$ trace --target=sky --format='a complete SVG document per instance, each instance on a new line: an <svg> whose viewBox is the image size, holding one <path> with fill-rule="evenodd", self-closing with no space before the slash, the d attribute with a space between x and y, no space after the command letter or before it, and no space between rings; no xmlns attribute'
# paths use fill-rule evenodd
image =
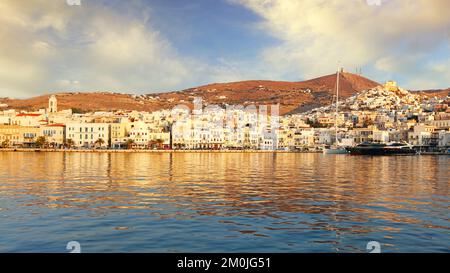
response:
<svg viewBox="0 0 450 273"><path fill-rule="evenodd" d="M81 5L68 5L78 0L1 0L0 8L0 97L22 98L58 92L106 91L142 94L179 90L213 82L224 82L257 79L299 81L334 73L339 65L351 73L361 68L362 75L377 81L396 80L403 87L411 90L445 88L450 87L450 1L446 0L192 0L79 0Z"/></svg>

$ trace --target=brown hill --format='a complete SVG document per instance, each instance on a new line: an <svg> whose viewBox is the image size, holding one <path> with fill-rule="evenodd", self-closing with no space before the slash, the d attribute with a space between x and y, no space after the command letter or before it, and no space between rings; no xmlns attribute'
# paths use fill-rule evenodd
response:
<svg viewBox="0 0 450 273"><path fill-rule="evenodd" d="M256 80L226 83L215 83L188 89L182 91L141 95L135 95L103 92L85 93L57 93L59 109L66 109L71 108L80 111L136 110L141 111L152 111L162 109L169 109L179 104L184 104L191 106L194 97L202 97L204 105L211 104L239 104L245 106L253 104L260 105L280 104L280 110L281 114L303 111L318 106L330 104L335 91L336 74L329 75L305 81L295 82ZM347 97L357 92L375 87L378 83L361 76L349 73L341 73L340 78L340 96ZM7 108L34 110L47 107L48 98L50 94L26 99L12 99L8 98L0 99L0 103L7 104Z"/></svg>
<svg viewBox="0 0 450 273"><path fill-rule="evenodd" d="M91 111L122 110L133 110L144 111L142 110L152 111L158 109L160 105L157 103L147 102L144 100L140 100L131 95L127 94L100 92L94 92L90 93L78 92L72 93L57 93L55 94L58 100L58 110L69 109L73 109L82 112ZM0 102L8 105L8 108L31 111L34 111L39 109L48 107L48 100L51 94L25 99L14 99L8 98L0 99Z"/></svg>
<svg viewBox="0 0 450 273"><path fill-rule="evenodd" d="M280 104L280 110L281 114L296 112L306 110L309 108L324 105L330 104L335 93L336 79L336 74L332 74L325 76L301 82L272 81L266 80L254 80L225 83L214 83L177 92L161 93L153 95L165 99L176 98L176 100L191 101L195 97L202 97L205 102L209 104L236 104L245 106L250 105L263 105ZM358 75L347 73L340 73L340 96L344 97L348 97L357 92L375 87L378 83Z"/></svg>
<svg viewBox="0 0 450 273"><path fill-rule="evenodd" d="M433 97L444 98L448 96L450 96L450 88L446 89L440 90L427 90L417 91L429 97Z"/></svg>

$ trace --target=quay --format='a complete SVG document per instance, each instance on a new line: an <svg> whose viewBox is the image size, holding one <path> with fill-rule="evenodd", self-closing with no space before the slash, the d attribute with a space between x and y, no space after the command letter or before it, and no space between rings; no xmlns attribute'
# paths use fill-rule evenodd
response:
<svg viewBox="0 0 450 273"><path fill-rule="evenodd" d="M0 148L0 152L56 152L79 153L322 153L322 151L299 151L277 150L175 150L153 149L71 149L33 148Z"/></svg>

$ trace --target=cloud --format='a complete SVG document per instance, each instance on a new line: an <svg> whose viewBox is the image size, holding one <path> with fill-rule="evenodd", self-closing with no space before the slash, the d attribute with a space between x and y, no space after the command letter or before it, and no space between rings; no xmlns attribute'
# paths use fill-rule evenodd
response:
<svg viewBox="0 0 450 273"><path fill-rule="evenodd" d="M0 96L23 97L49 92L83 90L90 91L150 92L155 90L175 88L193 79L188 67L195 65L195 60L179 56L171 44L156 30L152 28L149 8L135 1L133 5L124 5L122 9L112 9L101 3L82 1L82 6L68 6L65 1L53 1L39 0L25 1L5 0L0 2L0 38L2 42L0 46Z"/></svg>
<svg viewBox="0 0 450 273"><path fill-rule="evenodd" d="M66 91L111 91L137 93L176 90L197 85L202 83L232 81L250 79L299 80L331 73L337 68L338 62L351 71L356 67L362 67L366 75L376 80L398 79L405 87L414 89L448 87L450 51L450 18L447 13L450 8L450 0L384 0L381 6L368 6L365 0L227 0L256 13L261 19L254 25L259 34L272 36L276 41L262 47L255 57L233 58L233 54L219 53L212 58L204 59L200 56L193 57L179 54L175 45L156 29L152 16L153 8L142 0L128 1L81 1L82 6L68 6L65 0L31 0L27 1L1 0L0 6L0 97L26 97L46 93Z"/></svg>
<svg viewBox="0 0 450 273"><path fill-rule="evenodd" d="M444 0L384 0L381 6L371 6L364 0L343 1L339 0L232 0L231 2L246 7L259 15L263 20L255 26L262 31L267 32L281 41L276 46L268 47L261 53L261 57L282 77L291 77L301 75L307 78L334 72L339 62L350 71L356 67L362 67L375 77L399 76L406 77L405 85L409 85L414 77L420 77L420 73L428 74L423 62L440 54L449 58L449 52L437 52L443 43L449 45L449 37L450 18L447 13L450 8L450 1ZM441 74L432 75L438 85L450 85L447 79L440 79ZM448 65L445 72L450 70Z"/></svg>

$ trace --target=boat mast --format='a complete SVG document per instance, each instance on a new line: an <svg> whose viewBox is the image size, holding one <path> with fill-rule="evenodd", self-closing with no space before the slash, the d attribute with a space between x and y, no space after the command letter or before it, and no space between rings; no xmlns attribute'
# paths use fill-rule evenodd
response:
<svg viewBox="0 0 450 273"><path fill-rule="evenodd" d="M339 77L340 75L339 66L337 72L336 89L336 101L335 118L335 138L336 146L338 143L338 131L337 122L338 114L339 90Z"/></svg>

